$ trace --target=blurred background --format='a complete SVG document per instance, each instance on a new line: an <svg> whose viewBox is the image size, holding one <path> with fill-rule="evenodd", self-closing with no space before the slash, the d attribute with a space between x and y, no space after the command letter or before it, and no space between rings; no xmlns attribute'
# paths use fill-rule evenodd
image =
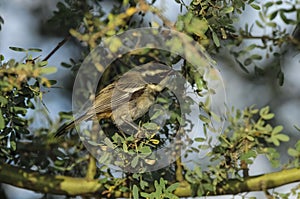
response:
<svg viewBox="0 0 300 199"><path fill-rule="evenodd" d="M272 122L284 125L284 130L291 138L289 143L281 146L285 151L288 145L293 145L300 137L300 133L292 126L296 125L300 126L300 84L299 55L293 47L285 47L286 53L280 59L285 78L284 85L280 87L275 78L255 75L253 71L248 74L241 70L237 65L227 49L223 48L216 54L212 55L217 61L217 66L223 78L227 97L227 106L241 109L254 104L259 108L266 105L270 105L272 110L276 115L276 119ZM59 31L55 32L47 31L45 24L46 20L51 16L56 7L57 0L0 0L0 15L5 22L0 33L0 54L4 54L5 60L15 58L19 61L25 61L24 53L15 52L9 49L9 46L28 48L39 48L43 50L41 53L34 53L34 56L43 58L65 37ZM56 52L48 61L50 66L56 66L59 68L58 72L50 76L49 79L56 79L58 83L55 88L45 91L44 97L44 101L48 109L53 120L58 120L58 113L62 111L71 111L71 103L72 83L74 76L69 70L60 66L61 62L68 62L70 58L77 59L80 57L80 51L74 41L70 41ZM156 5L164 11L164 15L171 20L175 21L180 11L178 4L169 0L158 0ZM5 192L9 198L13 199L18 198L40 198L41 195L7 185L1 185L5 187ZM259 156L250 169L250 175L256 175L272 171L273 169L264 156ZM258 16L251 8L246 8L246 12L241 16L240 21L235 25L238 27L244 27L245 22L250 25L254 23ZM103 1L104 10L109 11L115 1ZM260 29L252 29L254 35L265 34L270 34L267 29L263 31ZM43 125L43 118L39 117L32 127L33 129ZM287 186L276 189L277 191L288 192L290 187ZM260 198L265 196L261 193L251 193L246 196L256 196ZM261 64L268 68L268 64L275 60L263 60ZM292 33L295 27L285 27ZM282 161L287 161L283 152ZM223 197L210 197L213 198L228 198L228 195ZM249 40L249 44L257 41L253 40ZM272 73L272 67L267 70ZM241 198L241 196L236 196L236 198Z"/></svg>

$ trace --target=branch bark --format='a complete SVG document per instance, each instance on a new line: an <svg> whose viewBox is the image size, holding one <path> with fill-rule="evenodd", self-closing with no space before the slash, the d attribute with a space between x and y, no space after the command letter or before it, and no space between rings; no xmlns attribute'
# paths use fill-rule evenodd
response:
<svg viewBox="0 0 300 199"><path fill-rule="evenodd" d="M52 176L45 174L41 174L38 172L28 170L14 166L5 164L1 164L0 167L0 182L42 193L46 193L66 195L70 196L83 195L96 195L101 196L101 193L105 190L104 185L97 180L64 176L56 175L58 176ZM300 181L300 168L292 168L294 169L289 169L271 173L258 176L252 176L247 178L243 181L235 180L236 179L231 180L225 185L217 188L217 195L236 194L244 192L261 191L295 182ZM187 197L192 195L191 185L185 181L182 181L174 193L180 197ZM121 193L119 192L115 193L115 197L122 197ZM210 193L207 195L214 195L216 194Z"/></svg>

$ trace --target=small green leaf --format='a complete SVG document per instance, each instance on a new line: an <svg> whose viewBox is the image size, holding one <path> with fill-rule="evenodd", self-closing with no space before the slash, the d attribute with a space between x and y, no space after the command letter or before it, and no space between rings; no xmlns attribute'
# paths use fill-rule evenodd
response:
<svg viewBox="0 0 300 199"><path fill-rule="evenodd" d="M42 52L42 49L36 48L29 48L28 51L35 52Z"/></svg>
<svg viewBox="0 0 300 199"><path fill-rule="evenodd" d="M10 141L10 145L13 151L17 150L16 149L16 142L14 141Z"/></svg>
<svg viewBox="0 0 300 199"><path fill-rule="evenodd" d="M123 148L124 152L128 152L128 148L126 143L124 141L123 144Z"/></svg>
<svg viewBox="0 0 300 199"><path fill-rule="evenodd" d="M113 149L116 147L107 136L104 140L105 144L110 148Z"/></svg>
<svg viewBox="0 0 300 199"><path fill-rule="evenodd" d="M251 55L250 59L251 57L251 59L260 60L262 59L262 56L257 54L252 54L254 55Z"/></svg>
<svg viewBox="0 0 300 199"><path fill-rule="evenodd" d="M144 123L143 126L145 128L148 130L158 130L159 128L159 126L155 123Z"/></svg>
<svg viewBox="0 0 300 199"><path fill-rule="evenodd" d="M166 192L170 192L170 193L174 191L179 187L180 183L176 182L178 183L175 183L169 186L166 190Z"/></svg>
<svg viewBox="0 0 300 199"><path fill-rule="evenodd" d="M62 66L66 68L71 68L72 66L73 65L63 62L62 61L61 66Z"/></svg>
<svg viewBox="0 0 300 199"><path fill-rule="evenodd" d="M214 32L212 32L212 36L214 43L217 47L220 47L220 42L218 37L216 33Z"/></svg>
<svg viewBox="0 0 300 199"><path fill-rule="evenodd" d="M256 20L255 22L258 27L263 28L265 27L260 23L260 22Z"/></svg>
<svg viewBox="0 0 300 199"><path fill-rule="evenodd" d="M38 62L39 67L43 67L47 65L48 63L48 61L40 61L42 62Z"/></svg>
<svg viewBox="0 0 300 199"><path fill-rule="evenodd" d="M279 146L280 144L279 140L274 137L272 138L271 139L271 140L275 146Z"/></svg>
<svg viewBox="0 0 300 199"><path fill-rule="evenodd" d="M272 134L274 134L274 135L279 133L283 130L283 126L282 125L278 125L280 126L277 126L273 129Z"/></svg>
<svg viewBox="0 0 300 199"><path fill-rule="evenodd" d="M274 113L270 113L268 114L262 115L261 117L266 120L270 120L270 119L274 118L275 114Z"/></svg>
<svg viewBox="0 0 300 199"><path fill-rule="evenodd" d="M268 16L270 20L272 20L277 16L278 12L279 11L275 11Z"/></svg>
<svg viewBox="0 0 300 199"><path fill-rule="evenodd" d="M133 185L133 197L134 199L138 199L139 197L139 195L138 190L139 192L137 185Z"/></svg>
<svg viewBox="0 0 300 199"><path fill-rule="evenodd" d="M145 192L141 192L141 196L145 198L150 198L150 194L149 194Z"/></svg>
<svg viewBox="0 0 300 199"><path fill-rule="evenodd" d="M194 141L199 142L203 142L207 139L204 138L198 137L194 139Z"/></svg>
<svg viewBox="0 0 300 199"><path fill-rule="evenodd" d="M252 44L248 46L243 50L247 51L250 51L257 47L257 45L256 44Z"/></svg>
<svg viewBox="0 0 300 199"><path fill-rule="evenodd" d="M155 111L155 113L151 116L150 120L155 120L156 119L163 114L163 111L162 110L159 110Z"/></svg>
<svg viewBox="0 0 300 199"><path fill-rule="evenodd" d="M48 82L52 85L54 85L58 82L55 80L48 80Z"/></svg>
<svg viewBox="0 0 300 199"><path fill-rule="evenodd" d="M280 14L281 19L287 24L293 24L296 23L292 20L287 18L285 14L285 12L281 11Z"/></svg>
<svg viewBox="0 0 300 199"><path fill-rule="evenodd" d="M260 6L256 4L251 4L250 6L256 10L260 10Z"/></svg>
<svg viewBox="0 0 300 199"><path fill-rule="evenodd" d="M277 139L283 142L285 142L289 141L289 136L284 134L277 134L276 137Z"/></svg>
<svg viewBox="0 0 300 199"><path fill-rule="evenodd" d="M289 148L288 150L288 154L291 156L296 157L300 156L300 152L292 148Z"/></svg>
<svg viewBox="0 0 300 199"><path fill-rule="evenodd" d="M274 3L272 2L267 2L264 6L267 8L271 7Z"/></svg>
<svg viewBox="0 0 300 199"><path fill-rule="evenodd" d="M17 47L10 47L8 48L14 51L21 52L26 52L27 50L23 48Z"/></svg>
<svg viewBox="0 0 300 199"><path fill-rule="evenodd" d="M262 107L264 108L260 109L259 115L261 116L269 113L269 108L270 110L269 106L265 106L267 107Z"/></svg>
<svg viewBox="0 0 300 199"><path fill-rule="evenodd" d="M40 68L40 73L43 74L49 74L54 73L58 70L57 69L56 67L46 67L44 68Z"/></svg>
<svg viewBox="0 0 300 199"><path fill-rule="evenodd" d="M274 28L276 28L278 24L274 22L269 22L265 24L268 26Z"/></svg>
<svg viewBox="0 0 300 199"><path fill-rule="evenodd" d="M200 115L199 118L200 120L206 123L210 123L212 121L210 119L203 115Z"/></svg>
<svg viewBox="0 0 300 199"><path fill-rule="evenodd" d="M135 156L131 162L131 165L134 169L137 165L139 160L139 156Z"/></svg>
<svg viewBox="0 0 300 199"><path fill-rule="evenodd" d="M1 96L0 97L0 105L2 106L7 104L8 102L8 101L5 97Z"/></svg>
<svg viewBox="0 0 300 199"><path fill-rule="evenodd" d="M150 154L152 151L150 147L148 146L144 146L140 148L139 151L144 154Z"/></svg>
<svg viewBox="0 0 300 199"><path fill-rule="evenodd" d="M223 9L222 10L223 13L227 14L228 13L232 13L234 11L234 7L232 6L228 7L226 7Z"/></svg>
<svg viewBox="0 0 300 199"><path fill-rule="evenodd" d="M2 110L0 108L0 129L4 129L5 127L5 121L2 114Z"/></svg>

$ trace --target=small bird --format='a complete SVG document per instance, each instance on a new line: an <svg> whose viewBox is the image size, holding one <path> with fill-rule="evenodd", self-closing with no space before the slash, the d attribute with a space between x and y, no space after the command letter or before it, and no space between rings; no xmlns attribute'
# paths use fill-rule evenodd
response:
<svg viewBox="0 0 300 199"><path fill-rule="evenodd" d="M158 94L164 89L172 75L172 69L169 67L160 63L152 62L148 63L137 67L127 72L115 81L108 85L98 92L90 108L85 113L74 120L64 124L56 131L55 137L59 137L69 130L75 128L75 124L92 119L94 120L96 115L98 120L111 118L118 127L125 125L130 126L131 123L146 114L151 106L153 105Z"/></svg>

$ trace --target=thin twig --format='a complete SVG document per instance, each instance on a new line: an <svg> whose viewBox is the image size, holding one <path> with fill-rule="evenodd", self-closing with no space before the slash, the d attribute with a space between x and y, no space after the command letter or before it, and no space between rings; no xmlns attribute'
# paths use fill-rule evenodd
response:
<svg viewBox="0 0 300 199"><path fill-rule="evenodd" d="M60 42L58 44L44 59L41 61L47 61L54 53L68 41L71 37L70 33L69 35L68 35Z"/></svg>

